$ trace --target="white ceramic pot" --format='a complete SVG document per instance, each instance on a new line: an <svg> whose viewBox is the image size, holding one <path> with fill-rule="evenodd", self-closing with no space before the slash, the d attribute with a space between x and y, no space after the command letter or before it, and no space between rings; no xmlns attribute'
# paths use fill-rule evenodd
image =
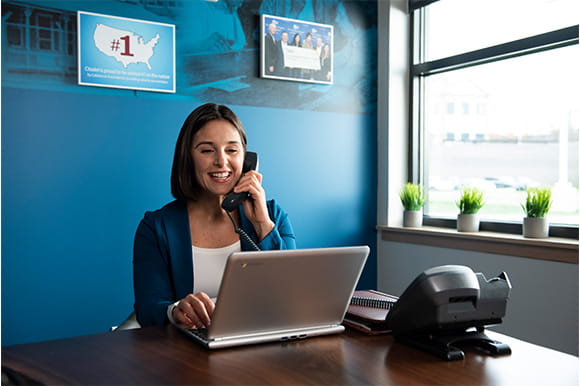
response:
<svg viewBox="0 0 580 386"><path fill-rule="evenodd" d="M409 211L405 210L403 214L403 226L406 227L421 227L422 225L423 218L423 214L422 210L414 211Z"/></svg>
<svg viewBox="0 0 580 386"><path fill-rule="evenodd" d="M478 232L480 223L479 214L458 214L457 221L457 230L460 232Z"/></svg>
<svg viewBox="0 0 580 386"><path fill-rule="evenodd" d="M549 220L545 217L525 217L523 221L523 236L529 238L549 238Z"/></svg>

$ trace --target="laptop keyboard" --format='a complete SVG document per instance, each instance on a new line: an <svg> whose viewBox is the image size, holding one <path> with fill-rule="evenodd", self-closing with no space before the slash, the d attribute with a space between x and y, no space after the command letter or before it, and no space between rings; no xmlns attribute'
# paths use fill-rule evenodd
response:
<svg viewBox="0 0 580 386"><path fill-rule="evenodd" d="M204 328L200 328L196 329L189 329L189 332L194 335L206 341L208 340L208 329Z"/></svg>

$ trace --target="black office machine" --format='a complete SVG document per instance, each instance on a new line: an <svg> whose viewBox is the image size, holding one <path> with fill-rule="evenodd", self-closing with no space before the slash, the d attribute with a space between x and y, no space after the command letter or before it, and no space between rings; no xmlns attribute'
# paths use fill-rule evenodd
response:
<svg viewBox="0 0 580 386"><path fill-rule="evenodd" d="M511 354L509 345L493 340L484 334L485 326L501 323L506 311L511 285L507 274L503 272L496 277L487 280L482 273L474 273L469 267L456 265L446 265L428 269L419 275L404 292L386 317L386 324L391 328L396 339L401 342L429 352L447 360L456 360L465 358L463 351L453 345L470 344L494 355L502 355Z"/></svg>

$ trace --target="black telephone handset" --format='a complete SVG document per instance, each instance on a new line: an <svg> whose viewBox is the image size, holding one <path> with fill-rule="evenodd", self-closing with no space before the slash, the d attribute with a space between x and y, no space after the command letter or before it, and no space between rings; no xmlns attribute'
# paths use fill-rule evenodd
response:
<svg viewBox="0 0 580 386"><path fill-rule="evenodd" d="M229 212L233 211L241 204L243 200L249 198L249 193L245 192L233 193L235 192L230 192L224 199L222 202L222 208ZM258 170L258 157L257 153L253 152L246 152L243 165L242 173L245 173L251 170Z"/></svg>

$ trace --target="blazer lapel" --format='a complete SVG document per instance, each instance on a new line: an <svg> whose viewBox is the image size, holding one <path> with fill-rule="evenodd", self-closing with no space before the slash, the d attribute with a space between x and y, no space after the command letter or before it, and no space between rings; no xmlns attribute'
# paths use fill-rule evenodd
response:
<svg viewBox="0 0 580 386"><path fill-rule="evenodd" d="M166 224L167 240L171 258L170 264L177 298L180 299L193 292L193 273L192 250L189 222L186 204L177 201L170 216L168 216Z"/></svg>

